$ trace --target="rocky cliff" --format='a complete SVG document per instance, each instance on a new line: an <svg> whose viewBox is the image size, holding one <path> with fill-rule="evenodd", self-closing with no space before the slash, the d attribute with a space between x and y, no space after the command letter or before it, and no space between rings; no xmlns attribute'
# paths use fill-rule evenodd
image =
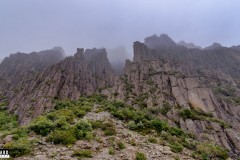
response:
<svg viewBox="0 0 240 160"><path fill-rule="evenodd" d="M146 38L144 43L139 42L135 42L133 47L134 51L134 56L133 61L128 60L126 61L123 75L116 77L107 57L106 49L78 49L76 54L48 67L45 67L42 71L38 71L36 75L29 79L25 79L21 84L21 90L18 90L17 94L10 96L8 109L12 112L18 115L19 120L22 124L26 124L33 118L41 114L54 108L53 103L56 99L65 99L76 100L82 95L89 95L100 92L113 100L118 99L135 108L146 110L157 116L158 118L166 121L171 125L180 128L189 133L197 139L204 142L212 142L228 149L233 158L240 156L240 105L240 53L237 49L214 45L210 48L200 49L189 49L183 46L179 46L167 35L164 34L159 36L154 36ZM8 71L10 78L13 73L20 73L13 69ZM5 67L6 70L13 67ZM4 75L4 69L2 69L2 75ZM35 68L30 65L29 68Z"/></svg>
<svg viewBox="0 0 240 160"><path fill-rule="evenodd" d="M240 63L239 58L240 52L236 52L229 48L217 48L208 50L188 49L184 47L174 45L169 39L167 43L160 44L159 38L153 37L156 41L153 46L148 42L144 44L139 42L134 42L134 57L133 62L126 60L125 73L116 83L113 89L102 93L109 93L107 95L114 99L119 99L124 101L128 104L138 108L146 108L156 114L160 119L167 120L169 123L195 135L200 140L213 142L226 148L230 151L233 156L239 156L240 150L240 123L239 78L239 69ZM164 34L164 39L167 37ZM171 44L173 47L169 47Z"/></svg>
<svg viewBox="0 0 240 160"><path fill-rule="evenodd" d="M31 79L23 84L22 90L15 96L10 100L9 106L9 110L17 114L21 123L24 124L28 123L31 119L41 114L45 111L51 110L54 107L52 102L56 99L70 99L74 100L78 99L82 95L90 95L94 93L99 89L107 87L113 83L113 79L114 77L111 66L107 58L107 55L105 49L99 49L86 50L84 53L84 49L77 49L77 53L73 56L66 58L60 62L44 69L41 73L36 76L35 79Z"/></svg>
<svg viewBox="0 0 240 160"><path fill-rule="evenodd" d="M6 57L0 65L0 86L1 92L5 92L7 96L11 96L9 90L14 91L16 92L21 89L22 86L24 82L25 81L34 77L45 68L60 61L64 58L64 52L62 48L60 47L55 47L54 49L37 52L33 52L29 54L24 53L20 53L12 54L8 57ZM14 93L12 92L11 92L12 95Z"/></svg>

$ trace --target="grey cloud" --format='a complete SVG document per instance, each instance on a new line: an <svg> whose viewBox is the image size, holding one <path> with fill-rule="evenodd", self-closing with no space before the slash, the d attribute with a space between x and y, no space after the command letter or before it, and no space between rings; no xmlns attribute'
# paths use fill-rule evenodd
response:
<svg viewBox="0 0 240 160"><path fill-rule="evenodd" d="M240 13L240 2L237 0L203 0L199 1L187 0L114 0L55 0L0 0L0 59L10 54L18 51L25 52L29 52L47 49L57 46L62 46L65 50L66 54L73 54L77 47L91 48L98 47L114 48L121 45L125 46L128 52L132 53L132 42L138 40L143 41L144 37L154 34L166 33L176 41L184 40L187 42L193 42L198 45L207 46L214 42L218 42L227 46L240 44L240 21L239 17Z"/></svg>

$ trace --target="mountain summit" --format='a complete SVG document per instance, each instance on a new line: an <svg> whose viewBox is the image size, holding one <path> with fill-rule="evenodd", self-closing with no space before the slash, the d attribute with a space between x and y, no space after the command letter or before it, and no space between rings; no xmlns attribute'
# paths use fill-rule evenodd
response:
<svg viewBox="0 0 240 160"><path fill-rule="evenodd" d="M155 35L145 38L144 43L148 48L153 49L163 47L172 47L176 46L176 43L166 34L160 34L160 36Z"/></svg>

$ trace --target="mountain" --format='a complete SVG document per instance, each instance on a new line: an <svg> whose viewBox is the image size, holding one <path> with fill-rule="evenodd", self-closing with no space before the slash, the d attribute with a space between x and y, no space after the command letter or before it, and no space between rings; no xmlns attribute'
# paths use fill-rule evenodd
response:
<svg viewBox="0 0 240 160"><path fill-rule="evenodd" d="M185 47L189 49L201 49L201 46L197 46L193 43L188 43L184 41L181 41L177 43L177 44Z"/></svg>
<svg viewBox="0 0 240 160"><path fill-rule="evenodd" d="M219 43L215 43L217 42L214 43L211 45L205 48L206 49L208 50L220 48L223 46Z"/></svg>
<svg viewBox="0 0 240 160"><path fill-rule="evenodd" d="M64 51L63 49L59 47L55 47L55 48L48 50L37 52L33 52L29 54L19 52L15 54L11 54L10 56L5 58L0 65L0 94L6 94L4 95L10 97L12 96L22 89L23 85L29 81L34 80L35 76L45 69L47 67L60 61L64 58Z"/></svg>
<svg viewBox="0 0 240 160"><path fill-rule="evenodd" d="M163 47L175 47L177 45L169 36L165 34L161 34L160 36L155 35L148 37L146 37L144 41L146 41L143 43L145 43L147 47L151 49Z"/></svg>
<svg viewBox="0 0 240 160"><path fill-rule="evenodd" d="M35 145L34 153L45 144L49 148L59 150L59 146L54 144L68 145L68 143L74 145L60 150L66 150L68 156L83 156L82 150L90 149L94 152L93 159L105 158L135 159L137 150L144 153L149 159L158 159L163 156L167 159L181 158L190 159L204 159L208 157L212 159L225 159L229 157L236 159L240 156L240 72L240 51L234 48L229 48L216 44L204 49L192 49L176 44L166 33L159 36L155 35L145 38L144 43L138 41L133 44L134 55L133 60L126 60L122 74L117 74L110 63L105 49L78 49L74 56L67 57L62 60L58 59L51 64L39 58L32 63L26 58L33 55L17 54L5 59L5 63L0 64L1 77L4 77L0 102L4 108L18 116L19 123L27 128L25 135L28 140L36 138L38 134L41 141ZM12 146L7 143L1 144L11 149L19 140L12 140ZM35 74L31 76L28 72L32 73L32 68ZM10 135L15 133L14 126ZM24 60L18 60L17 55ZM19 82L15 77L21 77ZM58 159L63 155L57 154ZM115 140L110 140L109 135ZM4 86L10 86L8 90ZM33 53L34 57L39 54ZM12 125L16 123L13 119ZM97 136L93 137L92 132ZM4 142L9 138L5 137ZM47 154L48 159L51 154ZM137 144L132 141L136 140ZM43 155L44 151L40 150Z"/></svg>
<svg viewBox="0 0 240 160"><path fill-rule="evenodd" d="M228 48L218 47L205 50L189 50L181 47L166 48L166 43L160 44L156 37L156 43L152 41L156 48L148 48L146 43L134 42L134 55L133 62L128 60L125 66L124 77L120 78L117 82L112 93L118 93L117 96L111 96L112 99L119 99L136 108L146 108L158 114L160 119L165 120L174 126L178 126L182 129L195 135L200 141L207 142L211 141L226 148L235 156L239 155L240 147L239 135L240 129L239 121L240 121L239 109L240 105L239 96L240 95L239 74L240 59L239 58L240 52L234 51Z"/></svg>
<svg viewBox="0 0 240 160"><path fill-rule="evenodd" d="M22 88L16 96L12 98L9 104L9 110L13 112L18 115L19 121L23 124L29 123L31 119L42 114L46 110L50 110L54 107L52 101L54 99L70 99L74 100L78 99L82 95L90 95L94 93L99 89L104 88L113 84L114 80L114 74L110 64L107 58L107 54L105 49L87 49L84 53L84 49L80 48L82 49L77 49L77 52L74 56L68 57L58 63L57 63L46 68L40 73L34 79L23 84Z"/></svg>
<svg viewBox="0 0 240 160"><path fill-rule="evenodd" d="M240 45L236 46L233 46L230 48L240 51Z"/></svg>

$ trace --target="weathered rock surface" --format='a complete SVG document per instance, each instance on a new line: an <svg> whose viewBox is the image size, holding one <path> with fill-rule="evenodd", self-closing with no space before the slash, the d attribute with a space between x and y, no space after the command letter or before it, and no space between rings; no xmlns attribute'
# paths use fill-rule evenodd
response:
<svg viewBox="0 0 240 160"><path fill-rule="evenodd" d="M111 98L116 98L122 100L136 107L163 108L165 102L169 103L172 107L165 116L159 113L159 117L163 119L167 119L169 123L176 126L180 125L182 129L196 135L199 140L204 141L212 141L230 150L232 154L240 154L239 148L240 140L239 131L240 133L240 125L239 104L228 103L218 97L213 91L214 84L221 82L233 85L237 83L240 71L237 66L240 66L240 62L238 58L240 53L227 48L213 49L205 51L198 50L189 50L176 46L169 49L169 43L158 45L158 38L153 37L157 42L153 44L158 47L150 50L145 44L138 42L134 42L134 57L133 62L127 60L125 67L125 75L117 80L113 90ZM180 109L191 109L200 110L206 113L211 113L212 118L192 119L183 119L178 115L179 105ZM237 96L239 94L239 88L236 87ZM229 127L224 126L223 123L229 124Z"/></svg>
<svg viewBox="0 0 240 160"><path fill-rule="evenodd" d="M84 49L77 49L77 52L74 56L66 58L62 61L45 69L33 80L29 81L23 85L23 89L15 96L10 100L9 106L9 110L17 114L21 123L24 124L28 123L31 119L41 114L46 110L50 110L54 107L52 103L54 99L70 99L74 100L79 98L82 95L91 95L99 89L104 88L113 84L114 76L111 66L107 58L107 55L105 49L96 50L98 49L88 50L84 53Z"/></svg>
<svg viewBox="0 0 240 160"><path fill-rule="evenodd" d="M177 44L185 47L189 49L203 49L199 46L197 46L193 43L188 43L184 41L181 41L177 43Z"/></svg>
<svg viewBox="0 0 240 160"><path fill-rule="evenodd" d="M34 80L34 79L38 73L39 74L43 69L60 61L64 58L64 52L62 48L60 47L55 47L54 49L37 52L33 52L29 54L21 53L12 54L8 57L6 57L0 65L0 92L4 92L5 96L9 96L10 97L17 93L22 89L23 85L29 81Z"/></svg>
<svg viewBox="0 0 240 160"><path fill-rule="evenodd" d="M19 119L22 124L28 123L32 118L37 116L46 111L50 110L54 107L52 101L55 99L77 99L82 95L90 95L100 91L111 99L119 99L134 107L142 107L151 110L162 110L162 112L158 112L157 116L161 119L167 120L171 125L180 127L184 130L193 134L201 141L211 141L228 149L233 157L240 156L240 99L240 72L239 68L240 64L240 52L236 49L223 47L218 45L203 50L197 49L189 49L178 45L166 35L147 37L145 43L137 42L134 43L134 56L133 61L127 60L125 66L123 75L116 78L107 57L106 49L92 49L88 50L78 49L76 54L48 67L41 67L36 75L19 83L21 87L16 94L8 94L12 89L7 93L10 101L8 109L18 115ZM6 77L10 77L15 73L19 74L18 70L20 66L7 67L6 59L0 66L0 73ZM183 109L189 109L198 111L195 116L184 117L179 114ZM103 158L110 159L109 155L105 157L106 150L101 150L102 153L95 157L95 159ZM131 157L125 157L124 152L118 155L120 159L126 158L131 159ZM151 160L153 154L150 150L145 152ZM161 150L156 146L145 146L154 150ZM16 84L17 80L14 78L10 79L10 84ZM109 116L106 112L96 119ZM25 70L33 68L35 66L27 66ZM95 117L95 113L91 113L88 117ZM155 156L159 159L159 154ZM19 64L27 63L24 61Z"/></svg>

